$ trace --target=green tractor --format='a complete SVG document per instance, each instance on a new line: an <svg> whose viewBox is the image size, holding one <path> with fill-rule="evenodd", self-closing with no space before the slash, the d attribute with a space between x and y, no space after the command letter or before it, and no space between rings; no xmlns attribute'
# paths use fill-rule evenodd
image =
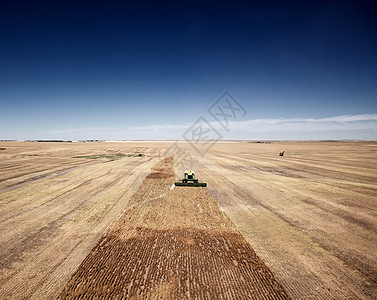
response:
<svg viewBox="0 0 377 300"><path fill-rule="evenodd" d="M183 186L200 187L207 187L207 183L199 183L197 178L196 180L195 177L195 173L192 171L185 171L184 174L185 178L181 180L183 181L181 182L175 182L175 186Z"/></svg>

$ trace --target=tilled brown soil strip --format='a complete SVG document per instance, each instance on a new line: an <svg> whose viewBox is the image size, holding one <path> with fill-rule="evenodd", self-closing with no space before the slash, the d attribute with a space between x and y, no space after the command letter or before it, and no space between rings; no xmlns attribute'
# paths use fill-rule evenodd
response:
<svg viewBox="0 0 377 300"><path fill-rule="evenodd" d="M59 297L61 299L113 298L154 299L288 299L287 294L261 259L257 257L254 251L226 216L222 214L217 205L204 188L170 188L173 181L172 159L165 159L154 167L153 171L133 197L129 207L105 234L85 259L64 288Z"/></svg>

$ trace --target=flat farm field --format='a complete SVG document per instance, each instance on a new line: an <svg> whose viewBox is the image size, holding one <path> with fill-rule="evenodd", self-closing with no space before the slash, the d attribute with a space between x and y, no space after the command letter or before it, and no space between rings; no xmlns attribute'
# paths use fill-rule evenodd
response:
<svg viewBox="0 0 377 300"><path fill-rule="evenodd" d="M188 144L177 143L183 153L189 153L194 160L193 167L200 182L208 182L208 188L173 187L174 180L181 178L186 167L179 154L171 157L164 152L173 144L168 142L41 143L34 142L0 142L0 202L0 299L97 298L160 299L374 299L377 294L377 202L377 143L368 142L302 142L268 143L224 142L215 144L206 154L199 153ZM284 156L277 155L282 151L286 151Z"/></svg>

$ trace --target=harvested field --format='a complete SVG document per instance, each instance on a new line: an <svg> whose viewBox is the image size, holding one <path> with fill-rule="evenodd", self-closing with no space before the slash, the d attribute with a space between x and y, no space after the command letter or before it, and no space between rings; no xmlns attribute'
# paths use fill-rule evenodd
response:
<svg viewBox="0 0 377 300"><path fill-rule="evenodd" d="M0 168L3 179L0 194L0 299L50 299L56 296L59 291L88 253L93 248L108 226L122 211L130 198L150 172L150 168L159 160L159 153L146 150L148 157L127 157L113 161L102 160L87 165L85 159L72 158L86 151L90 153L115 152L111 148L103 149L101 144L85 145L20 143L7 143L7 149L1 152ZM57 169L63 170L69 167L69 171L29 181L23 181L27 178L35 178L36 170L43 169L45 174L55 173ZM135 152L143 150L139 147L123 147L123 151ZM21 169L26 156L30 169L25 170ZM14 177L16 169L20 177ZM71 168L79 164L79 168Z"/></svg>
<svg viewBox="0 0 377 300"><path fill-rule="evenodd" d="M117 266L127 271L117 277L116 282L133 282L128 292L133 295L154 295L163 298L173 297L194 298L208 298L208 293L234 299L234 295L225 292L240 293L240 298L248 298L245 288L240 291L240 286L262 286L263 279L251 282L255 266L259 264L265 277L265 286L275 286L272 292L295 299L374 299L377 292L377 236L377 144L361 142L305 143L294 142L265 144L249 143L218 143L205 155L198 154L188 145L178 144L198 160L193 167L200 181L208 183L208 188L170 188L173 180L171 166L153 168L164 156L165 150L172 144L163 142L91 143L44 143L0 142L0 163L0 299L48 299L81 293L99 293L98 284L92 282L94 269L88 269L89 253L115 253L128 258L137 265L143 261L143 268L130 271L131 262L125 261ZM144 269L146 261L153 268L159 268L160 272L153 273ZM175 164L175 179L179 179L184 171ZM77 276L87 276L88 280L78 287ZM222 272L210 268L215 259ZM242 263L242 256L255 263L247 265ZM152 259L148 260L139 249L145 249ZM236 276L231 286L223 280ZM248 293L261 293L260 289L249 288ZM203 270L203 266L215 275L211 277ZM114 270L117 259L108 262ZM287 153L282 157L277 156L283 149ZM97 268L101 269L105 266L97 261ZM263 292L254 298L264 297L267 293ZM219 256L212 253L217 247ZM158 247L162 252L154 252ZM108 285L109 293L113 285Z"/></svg>
<svg viewBox="0 0 377 300"><path fill-rule="evenodd" d="M192 298L209 299L255 298L262 299L288 299L287 295L262 260L258 258L250 246L229 220L219 210L217 205L211 198L205 188L177 187L170 191L174 176L171 159L166 159L157 165L130 201L130 205L119 220L112 226L82 263L60 295L61 299L79 298L84 299L106 297L119 298L164 299L188 299Z"/></svg>
<svg viewBox="0 0 377 300"><path fill-rule="evenodd" d="M266 263L292 298L329 299L374 299L377 294L377 201L377 143L343 143L296 143L250 144L245 143L231 144L217 144L208 155L198 157L201 163L197 167L201 173L201 177L208 182L208 191L258 254ZM283 157L277 156L283 149L287 154Z"/></svg>

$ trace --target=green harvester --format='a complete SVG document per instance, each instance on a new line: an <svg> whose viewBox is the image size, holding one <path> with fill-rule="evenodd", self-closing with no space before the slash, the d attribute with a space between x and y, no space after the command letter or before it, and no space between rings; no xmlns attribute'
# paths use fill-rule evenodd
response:
<svg viewBox="0 0 377 300"><path fill-rule="evenodd" d="M185 171L184 174L185 178L181 180L183 181L181 182L175 182L175 186L183 186L200 187L207 187L207 183L199 183L197 178L196 180L195 177L195 173L192 171Z"/></svg>

